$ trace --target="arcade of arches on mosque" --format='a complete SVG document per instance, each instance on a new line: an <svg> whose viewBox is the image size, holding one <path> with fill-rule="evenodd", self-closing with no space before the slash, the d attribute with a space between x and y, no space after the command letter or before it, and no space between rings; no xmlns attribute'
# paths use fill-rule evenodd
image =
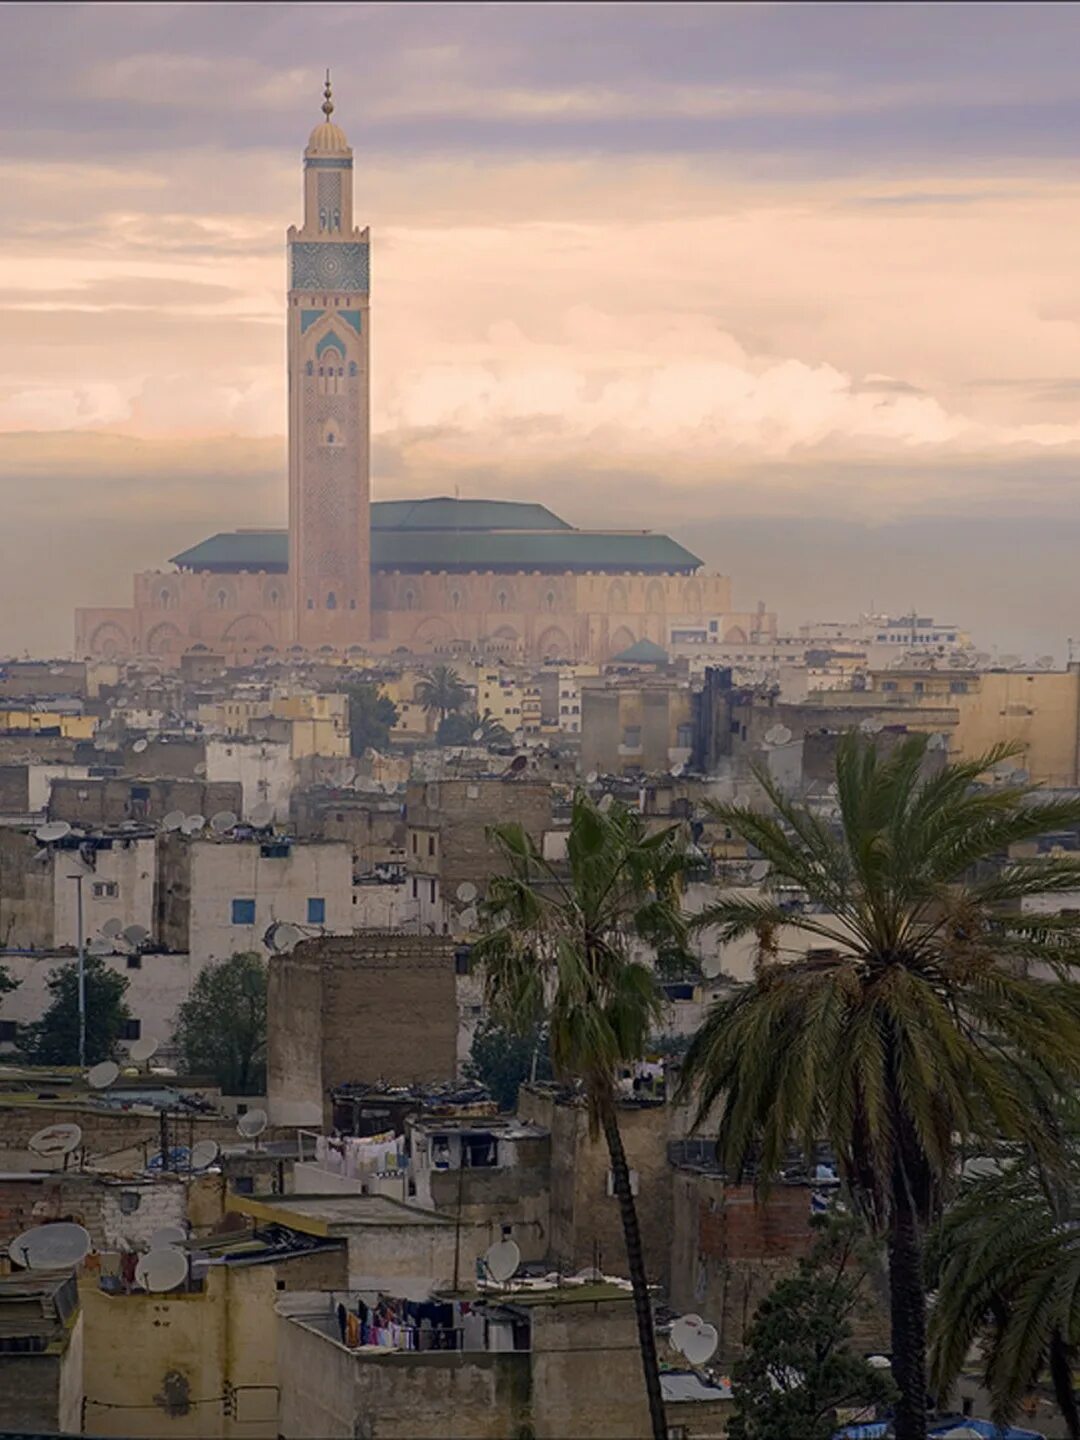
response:
<svg viewBox="0 0 1080 1440"><path fill-rule="evenodd" d="M715 621L720 641L776 628L771 614L732 611L730 579L702 573L699 559L667 536L646 532L585 531L574 529L541 505L439 498L425 501L376 503L372 508L372 607L370 636L352 651L381 655L403 650L422 655L475 653L517 661L604 661L643 638L667 645L672 629ZM147 656L175 666L186 651L210 650L236 663L296 652L295 617L286 531L251 530L216 535L173 557L174 571L136 574L132 607L79 610L76 619L76 654L105 657ZM333 609L336 599L330 590L319 603Z"/></svg>

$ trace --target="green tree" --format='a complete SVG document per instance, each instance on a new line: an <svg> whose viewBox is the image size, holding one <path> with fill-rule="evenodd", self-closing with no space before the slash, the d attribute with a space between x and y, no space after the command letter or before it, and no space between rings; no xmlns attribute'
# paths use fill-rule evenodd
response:
<svg viewBox="0 0 1080 1440"><path fill-rule="evenodd" d="M350 733L350 750L353 757L362 756L368 748L384 750L390 745L390 733L398 718L398 708L377 683L367 680L354 680L344 689L347 696Z"/></svg>
<svg viewBox="0 0 1080 1440"><path fill-rule="evenodd" d="M686 864L684 837L676 827L648 835L642 816L619 804L603 812L581 791L574 796L565 866L555 869L520 824L497 826L490 834L507 867L490 881L483 915L489 928L473 950L484 967L487 995L495 1022L527 1032L542 1018L547 1023L553 1067L558 1078L580 1082L594 1135L604 1133L622 1223L653 1435L662 1440L666 1431L644 1254L618 1118L615 1083L617 1069L641 1057L664 1009L654 969L631 955L636 942L651 945L661 968L684 955L685 929L679 903L679 882Z"/></svg>
<svg viewBox="0 0 1080 1440"><path fill-rule="evenodd" d="M1080 1156L1072 1148L1066 1166L1052 1172L1031 1155L1008 1162L1000 1173L970 1180L932 1234L927 1255L928 1278L936 1293L929 1326L931 1375L934 1390L943 1400L965 1365L974 1344L981 1342L984 1384L991 1398L994 1417L1002 1426L1015 1415L1022 1398L1047 1374L1072 1440L1080 1440L1080 1418L1075 1391L1075 1368L1080 1349Z"/></svg>
<svg viewBox="0 0 1080 1440"><path fill-rule="evenodd" d="M450 715L462 709L468 698L468 690L457 671L446 665L438 665L424 675L416 687L416 698L427 714L436 714L442 723Z"/></svg>
<svg viewBox="0 0 1080 1440"><path fill-rule="evenodd" d="M688 1052L683 1085L698 1092L698 1123L717 1108L721 1154L735 1166L755 1148L766 1184L793 1138L807 1148L819 1138L830 1141L856 1205L888 1244L897 1440L922 1440L926 1433L926 1305L923 1278L923 1240L955 1168L958 1140L1003 1137L1027 1142L1040 1154L1055 1147L1045 1096L1054 1086L1069 1087L1080 1073L1080 989L1069 976L1080 955L1076 918L1021 915L1025 897L1077 887L1080 867L1067 859L1004 860L1011 846L1079 822L1080 804L1040 800L1028 786L979 786L979 778L1013 751L1004 746L979 759L928 774L925 737L910 737L885 757L868 741L850 734L839 745L836 769L840 818L837 828L787 797L763 775L768 812L721 804L716 818L758 849L771 866L772 880L802 889L810 902L793 912L769 896L721 899L696 920L717 927L720 942L759 936L759 970L753 982L714 1006ZM785 926L805 937L789 954L779 948ZM1031 979L1027 966L1039 966L1050 979Z"/></svg>
<svg viewBox="0 0 1080 1440"><path fill-rule="evenodd" d="M41 1020L22 1027L18 1042L20 1051L31 1064L73 1066L79 1064L79 1042L78 965L76 961L61 965L52 971L45 983L52 1000ZM128 987L128 979L109 968L101 957L86 955L85 961L86 1064L93 1065L117 1057L119 1041L125 1024L132 1018L124 997Z"/></svg>
<svg viewBox="0 0 1080 1440"><path fill-rule="evenodd" d="M187 1073L210 1073L228 1095L262 1094L265 1088L265 1068L267 1017L267 969L261 957L252 952L240 952L221 962L206 966L196 980L189 999L180 1006L174 1037Z"/></svg>
<svg viewBox="0 0 1080 1440"><path fill-rule="evenodd" d="M531 1078L548 1081L552 1075L547 1033L544 1027L538 1024L525 1032L485 1021L475 1031L466 1068L466 1077L484 1085L503 1111L514 1111L520 1086Z"/></svg>
<svg viewBox="0 0 1080 1440"><path fill-rule="evenodd" d="M895 1388L888 1374L869 1365L851 1346L852 1322L868 1306L867 1293L876 1258L851 1216L824 1219L811 1254L799 1261L796 1273L779 1281L759 1306L744 1338L744 1353L731 1372L735 1410L727 1432L729 1440L828 1440L836 1430L836 1410L884 1405L895 1397Z"/></svg>
<svg viewBox="0 0 1080 1440"><path fill-rule="evenodd" d="M502 724L491 715L490 711L486 710L481 717L475 712L453 712L440 721L436 733L437 744L448 746L473 744L489 746L506 745L511 742L511 735Z"/></svg>

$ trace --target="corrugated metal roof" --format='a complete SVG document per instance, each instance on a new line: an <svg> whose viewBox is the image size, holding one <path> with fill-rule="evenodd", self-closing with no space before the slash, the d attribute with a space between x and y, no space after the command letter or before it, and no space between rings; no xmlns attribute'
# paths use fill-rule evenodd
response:
<svg viewBox="0 0 1080 1440"><path fill-rule="evenodd" d="M371 529L473 530L570 530L570 526L546 507L537 503L443 497L435 497L419 500L385 501L373 502L371 506Z"/></svg>

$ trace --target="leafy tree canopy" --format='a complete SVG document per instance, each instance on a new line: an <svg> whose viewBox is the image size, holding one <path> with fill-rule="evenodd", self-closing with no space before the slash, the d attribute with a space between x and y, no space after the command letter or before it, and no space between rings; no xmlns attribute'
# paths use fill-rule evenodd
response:
<svg viewBox="0 0 1080 1440"><path fill-rule="evenodd" d="M547 1032L543 1026L536 1025L523 1033L487 1021L481 1024L475 1033L466 1070L467 1078L483 1084L505 1112L515 1110L520 1086L534 1074L537 1080L549 1080L552 1076Z"/></svg>
<svg viewBox="0 0 1080 1440"><path fill-rule="evenodd" d="M355 679L346 686L350 732L350 750L354 757L362 756L367 749L385 750L390 745L390 733L398 717L398 708L375 681Z"/></svg>
<svg viewBox="0 0 1080 1440"><path fill-rule="evenodd" d="M852 1321L867 1303L864 1297L874 1257L850 1217L831 1216L821 1222L821 1232L809 1256L799 1261L796 1273L778 1282L762 1301L745 1336L745 1352L731 1372L736 1409L727 1431L730 1440L829 1440L836 1428L836 1410L885 1405L896 1393L889 1373L873 1367L851 1347Z"/></svg>
<svg viewBox="0 0 1080 1440"><path fill-rule="evenodd" d="M436 740L439 745L452 746L473 744L489 746L510 744L511 736L504 726L487 711L481 717L475 712L464 712L454 711L440 721L436 731Z"/></svg>
<svg viewBox="0 0 1080 1440"><path fill-rule="evenodd" d="M20 1051L31 1064L73 1066L79 1064L78 962L73 960L54 969L45 983L52 1000L40 1021L22 1027L18 1042ZM85 965L86 1063L92 1065L117 1057L119 1042L125 1023L132 1018L124 996L128 988L128 979L109 968L102 957L86 955Z"/></svg>
<svg viewBox="0 0 1080 1440"><path fill-rule="evenodd" d="M440 665L427 672L416 687L416 697L426 713L436 713L442 721L463 707L468 699L468 689L455 669L446 665Z"/></svg>
<svg viewBox="0 0 1080 1440"><path fill-rule="evenodd" d="M265 1066L267 1015L267 969L261 958L253 952L240 952L221 962L207 966L198 977L189 999L179 1008L175 1037L186 1071L212 1075L227 1095L262 1094L266 1086Z"/></svg>

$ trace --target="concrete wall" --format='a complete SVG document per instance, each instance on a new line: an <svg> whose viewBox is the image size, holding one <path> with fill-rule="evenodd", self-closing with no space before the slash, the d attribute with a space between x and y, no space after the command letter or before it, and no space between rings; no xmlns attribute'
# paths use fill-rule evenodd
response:
<svg viewBox="0 0 1080 1440"><path fill-rule="evenodd" d="M314 842L290 846L286 855L263 855L264 846L255 841L201 840L191 845L191 902L189 948L196 968L244 950L263 953L263 934L274 920L308 925L308 898L322 898L325 902L325 931L330 934L348 934L352 928L352 865L349 850L344 844ZM233 924L232 905L233 899L254 899L256 916L253 924Z"/></svg>
<svg viewBox="0 0 1080 1440"><path fill-rule="evenodd" d="M519 1094L518 1115L551 1131L550 1257L562 1269L574 1271L597 1264L609 1274L628 1275L618 1200L607 1192L609 1160L604 1138L591 1139L584 1105L560 1102L553 1088L524 1086ZM629 1167L638 1174L637 1208L648 1276L663 1285L667 1280L670 1245L671 1173L666 1154L670 1117L665 1105L620 1106L619 1122Z"/></svg>
<svg viewBox="0 0 1080 1440"><path fill-rule="evenodd" d="M52 785L48 811L50 819L64 819L75 825L95 826L120 824L129 819L143 819L156 824L170 811L181 810L186 814L201 814L207 817L220 810L240 811L242 802L241 786L233 783L211 785L200 779L176 778L153 778L139 779L115 777L89 780L58 779Z"/></svg>
<svg viewBox="0 0 1080 1440"><path fill-rule="evenodd" d="M324 1117L322 967L317 948L306 943L288 954L272 955L269 962L267 1068L268 1112L273 1124L322 1127Z"/></svg>
<svg viewBox="0 0 1080 1440"><path fill-rule="evenodd" d="M155 841L153 837L117 839L108 847L94 847L92 867L82 860L79 851L57 849L52 851L54 894L54 942L59 946L76 946L78 942L77 909L77 884L69 876L82 875L83 934L87 941L99 935L104 921L114 918L119 919L123 928L139 924L150 935L154 929ZM105 892L115 886L116 894Z"/></svg>
<svg viewBox="0 0 1080 1440"><path fill-rule="evenodd" d="M0 946L5 948L43 950L53 946L54 884L51 863L35 858L41 848L32 833L0 827Z"/></svg>
<svg viewBox="0 0 1080 1440"><path fill-rule="evenodd" d="M288 742L229 739L211 739L206 742L206 776L210 782L235 781L242 788L242 818L248 819L256 805L267 803L273 807L273 819L284 823L289 817L290 801L295 775Z"/></svg>
<svg viewBox="0 0 1080 1440"><path fill-rule="evenodd" d="M62 1339L40 1354L0 1353L0 1431L33 1435L80 1434L83 1386L83 1317L80 1311L72 1320Z"/></svg>
<svg viewBox="0 0 1080 1440"><path fill-rule="evenodd" d="M532 1424L535 1437L625 1437L634 1440L649 1433L647 1407L631 1297L614 1301L587 1301L560 1291L557 1299L528 1306L532 1322Z"/></svg>
<svg viewBox="0 0 1080 1440"><path fill-rule="evenodd" d="M1028 768L1033 781L1060 787L1077 785L1077 763L1080 744L1080 667L1061 673L990 672L979 675L977 689L949 698L958 711L958 723L950 746L955 758L972 759L1003 741L1023 745L1023 757L1012 763Z"/></svg>

